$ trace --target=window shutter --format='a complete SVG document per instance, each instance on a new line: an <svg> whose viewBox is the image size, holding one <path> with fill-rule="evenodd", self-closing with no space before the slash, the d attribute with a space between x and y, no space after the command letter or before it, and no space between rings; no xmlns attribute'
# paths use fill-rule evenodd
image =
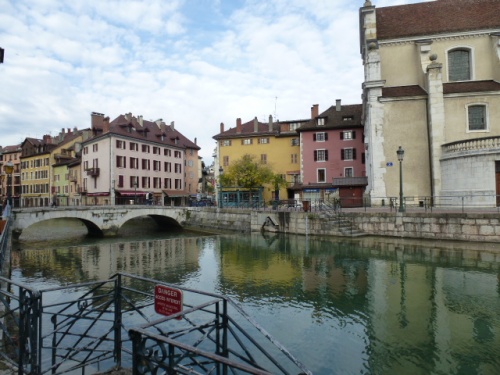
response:
<svg viewBox="0 0 500 375"><path fill-rule="evenodd" d="M354 147L352 151L353 155L353 160L356 160L356 150Z"/></svg>
<svg viewBox="0 0 500 375"><path fill-rule="evenodd" d="M315 149L314 154L314 161L317 161L317 152Z"/></svg>
<svg viewBox="0 0 500 375"><path fill-rule="evenodd" d="M341 160L344 160L345 158L344 153L344 149L341 149Z"/></svg>
<svg viewBox="0 0 500 375"><path fill-rule="evenodd" d="M356 131L352 131L352 139L356 139Z"/></svg>
<svg viewBox="0 0 500 375"><path fill-rule="evenodd" d="M328 139L328 133L325 133L324 136L325 141L329 140Z"/></svg>
<svg viewBox="0 0 500 375"><path fill-rule="evenodd" d="M366 160L365 159L365 154L363 151L362 156L362 164L365 164Z"/></svg>
<svg viewBox="0 0 500 375"><path fill-rule="evenodd" d="M328 150L325 150L325 161L328 161Z"/></svg>
<svg viewBox="0 0 500 375"><path fill-rule="evenodd" d="M116 156L116 166L119 167L120 167L120 157L118 156Z"/></svg>
<svg viewBox="0 0 500 375"><path fill-rule="evenodd" d="M316 133L314 133L313 136L313 141L316 141Z"/></svg>
<svg viewBox="0 0 500 375"><path fill-rule="evenodd" d="M126 157L123 157L123 167L126 168Z"/></svg>
<svg viewBox="0 0 500 375"><path fill-rule="evenodd" d="M340 140L343 140L344 138L344 134L342 130L340 133Z"/></svg>

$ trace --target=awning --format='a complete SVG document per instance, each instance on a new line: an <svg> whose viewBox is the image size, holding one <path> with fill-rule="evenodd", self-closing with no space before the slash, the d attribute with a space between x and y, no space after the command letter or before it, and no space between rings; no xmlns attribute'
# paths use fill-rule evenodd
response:
<svg viewBox="0 0 500 375"><path fill-rule="evenodd" d="M171 198L180 197L189 197L190 193L182 190L163 190L163 192L166 196Z"/></svg>
<svg viewBox="0 0 500 375"><path fill-rule="evenodd" d="M88 193L85 195L90 196L108 196L111 194L108 192L96 192L94 193Z"/></svg>
<svg viewBox="0 0 500 375"><path fill-rule="evenodd" d="M115 190L115 193L121 196L128 197L132 197L136 196L141 197L146 195L146 192L140 191L121 191Z"/></svg>

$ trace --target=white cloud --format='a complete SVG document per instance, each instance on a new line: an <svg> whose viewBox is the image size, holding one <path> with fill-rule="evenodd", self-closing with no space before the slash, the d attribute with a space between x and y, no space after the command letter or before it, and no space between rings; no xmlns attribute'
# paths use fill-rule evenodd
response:
<svg viewBox="0 0 500 375"><path fill-rule="evenodd" d="M6 50L5 63L0 65L0 146L21 142L27 136L39 137L70 127L86 128L90 126L90 112L95 111L114 117L129 112L153 120L161 117L168 123L175 120L176 128L190 139L196 138L202 148L201 155L210 163L215 142L211 137L219 132L219 123L224 122L227 128L234 126L237 116L246 122L256 116L262 121L275 112L281 120L309 118L311 104L320 104L320 111L325 110L339 98L345 103L360 103L363 69L359 53L358 10L364 1L338 0L235 0L230 2L215 0L99 0L0 0L0 46ZM378 6L402 3L397 0L382 0L372 2Z"/></svg>

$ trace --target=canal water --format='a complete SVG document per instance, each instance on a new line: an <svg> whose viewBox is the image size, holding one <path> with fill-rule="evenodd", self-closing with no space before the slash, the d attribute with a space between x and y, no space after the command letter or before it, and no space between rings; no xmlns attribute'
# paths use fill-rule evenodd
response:
<svg viewBox="0 0 500 375"><path fill-rule="evenodd" d="M112 239L89 239L85 237L86 229L78 222L65 220L41 223L29 228L14 247L12 257L12 279L35 287L44 288L91 280L105 279L119 271L140 275L191 288L227 295L239 302L250 315L316 375L349 374L500 374L500 245L493 244L375 238L345 239L255 233L250 235L208 235L191 232L157 233L146 219L130 222L122 230L121 237Z"/></svg>

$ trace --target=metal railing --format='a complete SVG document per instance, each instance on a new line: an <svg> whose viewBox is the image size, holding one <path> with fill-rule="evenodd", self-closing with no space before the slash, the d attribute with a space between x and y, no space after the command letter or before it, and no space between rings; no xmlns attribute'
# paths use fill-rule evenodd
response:
<svg viewBox="0 0 500 375"><path fill-rule="evenodd" d="M171 285L155 280L123 273L118 273L109 279L40 290L0 277L0 282L8 286L0 291L0 327L3 334L0 343L0 358L18 374L45 374L92 373L108 371L114 368L132 368L135 374L153 373L198 374L212 373L217 374L284 374L311 373L276 340L245 313L237 303L226 297ZM184 293L183 311L167 317L155 312L155 288L158 284L178 289Z"/></svg>

